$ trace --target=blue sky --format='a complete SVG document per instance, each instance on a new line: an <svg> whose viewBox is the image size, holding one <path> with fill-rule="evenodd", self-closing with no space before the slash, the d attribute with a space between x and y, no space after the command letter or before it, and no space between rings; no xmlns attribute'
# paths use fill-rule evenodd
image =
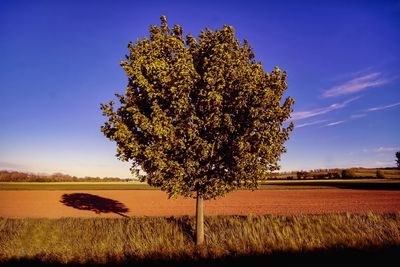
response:
<svg viewBox="0 0 400 267"><path fill-rule="evenodd" d="M368 167L394 166L394 153L400 149L400 1L160 1L2 1L0 3L0 169L51 173L60 172L80 176L130 176L129 163L119 162L115 157L115 145L102 135L99 128L105 120L101 115L99 104L112 99L115 92L123 93L127 80L119 63L127 52L127 43L148 35L149 25L158 24L160 15L166 15L170 25L180 24L186 33L197 35L205 26L215 30L225 24L234 26L238 40L248 39L254 49L257 61L261 61L266 71L271 71L275 65L287 70L289 87L286 95L296 99L293 116L296 127L287 144L288 151L281 159L282 170L291 170L359 166Z"/></svg>

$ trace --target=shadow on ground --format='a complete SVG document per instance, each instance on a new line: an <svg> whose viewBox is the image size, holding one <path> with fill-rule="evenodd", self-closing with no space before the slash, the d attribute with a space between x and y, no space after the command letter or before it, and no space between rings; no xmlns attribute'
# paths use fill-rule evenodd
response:
<svg viewBox="0 0 400 267"><path fill-rule="evenodd" d="M99 214L102 213L114 213L122 216L127 217L124 213L128 212L129 210L124 204L118 201L112 199L100 197L101 196L91 194L83 193L73 193L71 194L66 194L62 195L60 202L66 206L81 210L85 210L92 211Z"/></svg>
<svg viewBox="0 0 400 267"><path fill-rule="evenodd" d="M373 249L363 250L338 249L325 251L317 251L297 253L284 252L267 255L231 256L222 258L212 259L193 260L189 259L172 260L152 259L141 260L129 259L120 263L116 263L113 259L109 259L109 262L114 262L110 264L102 264L98 265L94 264L64 264L56 262L45 262L35 259L27 259L13 260L0 262L1 266L13 266L17 267L22 266L55 266L59 267L86 266L92 266L90 267L101 266L106 267L111 266L157 266L161 267L184 266L199 267L212 266L246 266L250 267L261 266L294 266L299 267L308 266L381 266L390 267L399 266L400 245L393 247L377 248Z"/></svg>
<svg viewBox="0 0 400 267"><path fill-rule="evenodd" d="M195 242L195 227L194 222L189 216L175 217L171 216L173 217L170 217L166 218L167 222L171 224L176 225L180 228L182 233L186 236L188 240L193 240L191 241Z"/></svg>

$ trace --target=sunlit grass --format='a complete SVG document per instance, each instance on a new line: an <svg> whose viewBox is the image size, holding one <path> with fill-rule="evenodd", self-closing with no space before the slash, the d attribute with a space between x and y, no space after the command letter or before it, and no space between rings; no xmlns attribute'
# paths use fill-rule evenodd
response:
<svg viewBox="0 0 400 267"><path fill-rule="evenodd" d="M394 190L400 190L400 179L361 179L334 179L312 180L268 180L260 181L261 189L323 189L334 188L357 189L371 189Z"/></svg>
<svg viewBox="0 0 400 267"><path fill-rule="evenodd" d="M123 262L129 259L141 260L152 259L172 260L199 259L214 259L234 255L255 255L285 252L300 252L335 249L367 249L371 247L400 246L400 214L385 214L370 213L357 215L345 214L277 216L223 216L207 217L205 222L206 244L200 249L196 248L193 240L194 218L188 217L171 218L157 217L138 217L113 219L99 218L24 219L0 218L0 257L1 261L35 258L45 262L78 263L93 263Z"/></svg>
<svg viewBox="0 0 400 267"><path fill-rule="evenodd" d="M268 180L260 181L260 189L323 189L330 188L379 189L393 189L400 190L400 179L396 179L340 179L318 180ZM158 188L152 187L145 183L135 182L0 182L0 190L158 190Z"/></svg>
<svg viewBox="0 0 400 267"><path fill-rule="evenodd" d="M147 190L158 189L150 186L146 183L134 182L0 182L0 190L141 190L145 189Z"/></svg>

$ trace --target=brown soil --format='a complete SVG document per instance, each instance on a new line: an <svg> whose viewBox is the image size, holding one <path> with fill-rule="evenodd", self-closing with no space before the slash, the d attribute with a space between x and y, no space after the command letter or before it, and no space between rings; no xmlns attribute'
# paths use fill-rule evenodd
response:
<svg viewBox="0 0 400 267"><path fill-rule="evenodd" d="M164 192L153 190L94 190L87 191L0 191L0 217L48 217L52 218L65 217L109 217L132 216L166 216L195 215L195 199L168 199ZM223 215L300 214L337 213L345 212L356 213L372 211L377 212L400 212L400 191L369 190L331 189L311 189L309 190L277 190L237 191L217 200L205 201L205 215Z"/></svg>

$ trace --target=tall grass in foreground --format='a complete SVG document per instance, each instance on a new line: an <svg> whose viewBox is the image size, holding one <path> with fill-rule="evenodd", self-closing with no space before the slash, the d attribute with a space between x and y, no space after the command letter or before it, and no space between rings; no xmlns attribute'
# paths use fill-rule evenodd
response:
<svg viewBox="0 0 400 267"><path fill-rule="evenodd" d="M278 216L224 216L206 217L205 223L206 245L199 249L194 246L193 237L194 219L190 217L167 218L161 217L138 217L114 219L99 218L23 219L0 218L0 263L5 261L31 258L46 262L75 263L95 263L122 262L128 259L143 260L150 259L171 260L214 259L228 256L257 255L285 252L304 252L316 250L343 249L367 249L373 247L400 246L400 214L383 214L370 213L357 215L343 214Z"/></svg>

